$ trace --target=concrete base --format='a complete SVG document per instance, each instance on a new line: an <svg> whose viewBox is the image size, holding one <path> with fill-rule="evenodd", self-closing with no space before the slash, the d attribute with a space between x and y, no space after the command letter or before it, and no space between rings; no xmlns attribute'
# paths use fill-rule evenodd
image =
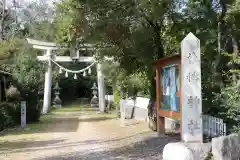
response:
<svg viewBox="0 0 240 160"><path fill-rule="evenodd" d="M90 107L94 109L99 110L99 106L95 104L90 104Z"/></svg>
<svg viewBox="0 0 240 160"><path fill-rule="evenodd" d="M53 105L54 108L62 108L62 105Z"/></svg>
<svg viewBox="0 0 240 160"><path fill-rule="evenodd" d="M211 143L184 143L178 142L180 143L170 143L166 145L165 146L163 152L163 160L204 160L208 157L209 153L211 150Z"/></svg>
<svg viewBox="0 0 240 160"><path fill-rule="evenodd" d="M146 122L148 122L148 109L137 107L136 108L135 106L133 115L134 119Z"/></svg>
<svg viewBox="0 0 240 160"><path fill-rule="evenodd" d="M146 122L148 121L148 110L144 108L136 107L129 105L125 105L125 118L128 119L133 119Z"/></svg>

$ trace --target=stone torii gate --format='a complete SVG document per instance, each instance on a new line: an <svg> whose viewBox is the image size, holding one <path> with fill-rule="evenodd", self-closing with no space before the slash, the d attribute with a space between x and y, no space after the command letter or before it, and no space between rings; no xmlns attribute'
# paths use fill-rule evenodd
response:
<svg viewBox="0 0 240 160"><path fill-rule="evenodd" d="M47 114L51 105L51 97L52 77L52 63L51 59L54 59L54 61L59 62L71 62L75 60L78 62L84 62L88 63L91 62L95 62L94 58L92 57L86 57L88 56L80 57L78 56L73 59L72 57L68 56L56 56L54 52L52 51L61 50L69 49L64 47L63 47L55 43L49 42L40 41L27 38L28 43L32 45L34 47L33 48L42 50L46 53L42 56L37 56L38 61L46 61L48 62L47 67L45 74L44 95L44 100L42 114ZM100 112L104 112L105 110L105 93L104 78L102 72L102 67L101 63L97 63L97 72L98 90L99 104L99 108ZM85 44L78 50L92 50L94 49L94 45L90 44Z"/></svg>

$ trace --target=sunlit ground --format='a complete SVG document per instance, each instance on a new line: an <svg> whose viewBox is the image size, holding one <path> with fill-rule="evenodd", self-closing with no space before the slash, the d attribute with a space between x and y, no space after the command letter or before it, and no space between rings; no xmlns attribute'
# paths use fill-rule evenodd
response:
<svg viewBox="0 0 240 160"><path fill-rule="evenodd" d="M41 116L40 121L32 124L27 124L26 128L24 129L17 127L0 133L0 146L1 148L2 144L8 140L20 139L31 138L32 141L35 138L39 140L40 136L33 136L37 133L44 133L53 132L56 127L60 130L73 131L71 127L72 125L76 125L82 121L94 121L110 119L114 119L116 118L116 114L114 111L109 113L101 114L100 114L93 109L91 107L90 109L88 105L71 105L73 106L69 106L62 108L56 109L52 109L52 110L49 114ZM65 128L60 128L63 124ZM86 119L86 115L88 116ZM75 128L73 129L77 129L79 128Z"/></svg>

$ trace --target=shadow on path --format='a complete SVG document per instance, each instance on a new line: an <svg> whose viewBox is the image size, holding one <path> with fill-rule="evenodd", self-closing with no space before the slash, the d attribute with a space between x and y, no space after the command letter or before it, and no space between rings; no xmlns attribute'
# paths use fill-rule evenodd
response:
<svg viewBox="0 0 240 160"><path fill-rule="evenodd" d="M0 144L0 151L8 150L21 149L28 147L28 148L35 147L40 147L45 146L52 145L66 141L63 139L58 139L60 140L55 140L39 141L28 141L12 142L8 142L10 141L5 142L2 144Z"/></svg>
<svg viewBox="0 0 240 160"><path fill-rule="evenodd" d="M175 142L179 141L179 137L152 137L147 139L140 142L134 144L130 146L126 146L110 150L100 151L95 151L90 148L86 151L79 151L67 154L63 154L55 156L42 158L38 159L39 160L59 160L57 159L65 160L69 160L73 159L78 160L82 160L86 159L91 160L107 160L124 159L122 160L129 159L135 160L144 159L156 159L161 160L162 156L162 152L165 145L170 142Z"/></svg>

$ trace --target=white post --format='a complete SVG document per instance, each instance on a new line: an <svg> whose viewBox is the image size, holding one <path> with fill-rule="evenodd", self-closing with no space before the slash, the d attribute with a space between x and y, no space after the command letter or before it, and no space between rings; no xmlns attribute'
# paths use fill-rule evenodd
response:
<svg viewBox="0 0 240 160"><path fill-rule="evenodd" d="M97 72L98 86L98 90L99 106L99 111L103 113L105 110L105 89L104 78L102 72L102 64L98 63L97 64Z"/></svg>
<svg viewBox="0 0 240 160"><path fill-rule="evenodd" d="M51 94L52 78L52 64L50 59L51 57L51 50L47 50L46 53L47 58L48 56L48 62L47 69L45 73L45 79L44 94L44 98L43 107L42 114L47 114L51 105Z"/></svg>
<svg viewBox="0 0 240 160"><path fill-rule="evenodd" d="M21 127L23 130L26 126L26 101L21 101Z"/></svg>
<svg viewBox="0 0 240 160"><path fill-rule="evenodd" d="M121 126L124 126L125 124L125 111L124 106L125 108L124 104L125 106L125 100L122 100L121 98L120 103L120 112L121 122Z"/></svg>

